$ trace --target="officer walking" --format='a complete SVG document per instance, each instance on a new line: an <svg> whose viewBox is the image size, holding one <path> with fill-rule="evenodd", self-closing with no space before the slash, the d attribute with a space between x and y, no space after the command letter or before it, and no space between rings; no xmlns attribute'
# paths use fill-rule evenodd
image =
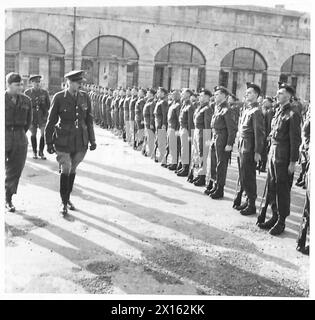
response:
<svg viewBox="0 0 315 320"><path fill-rule="evenodd" d="M284 83L279 83L279 89L277 93L277 98L279 105L277 109L271 125L271 144L269 153L267 181L268 181L268 189L271 199L270 203L277 203L278 212L274 211L272 217L263 224L258 224L259 228L270 229L269 233L273 235L279 235L284 231L286 218L290 213L290 195L296 163L299 157L299 147L301 143L301 118L295 107L291 105L290 100L294 93L294 89L290 86Z"/></svg>
<svg viewBox="0 0 315 320"><path fill-rule="evenodd" d="M61 170L60 179L60 194L62 202L60 212L66 219L68 216L68 209L75 210L74 206L70 200L70 196L73 186L76 174L76 169L80 162L83 160L88 148L88 143L90 143L90 151L95 150L96 146L93 125L93 117L91 111L91 102L87 94L83 91L79 90L81 82L83 81L83 70L74 70L65 75L68 86L66 90L56 93L53 98L47 124L45 128L45 138L49 154L56 152L59 165Z"/></svg>
<svg viewBox="0 0 315 320"><path fill-rule="evenodd" d="M43 160L47 160L43 152L45 144L44 139L44 131L48 115L48 112L50 105L49 93L45 90L41 88L41 75L31 75L29 79L33 87L25 90L24 94L30 98L32 102L32 124L30 129L31 133L31 141L33 152L33 158L38 160L37 151L37 129L39 129L41 135L39 145L39 151L38 156Z"/></svg>
<svg viewBox="0 0 315 320"><path fill-rule="evenodd" d="M241 187L245 192L247 197L247 201L235 208L240 211L242 215L251 215L256 213L256 208L255 203L257 196L256 173L256 164L260 161L264 145L264 138L265 134L264 129L264 123L263 116L258 104L257 100L260 95L261 91L260 87L257 84L246 82L247 88L245 96L247 104L246 108L243 112L239 128L239 145L238 147L239 151L240 169L239 176Z"/></svg>
<svg viewBox="0 0 315 320"><path fill-rule="evenodd" d="M221 199L224 195L224 186L225 186L228 163L233 146L237 130L237 125L233 118L233 115L227 101L229 94L228 90L222 86L217 86L214 88L215 110L211 122L212 137L211 148L211 170L214 174L211 178L208 186L209 194L212 199Z"/></svg>
<svg viewBox="0 0 315 320"><path fill-rule="evenodd" d="M10 212L15 212L15 207L12 202L12 195L17 193L18 184L22 171L24 167L27 153L27 148L28 142L26 134L31 125L32 117L32 102L26 95L22 94L21 77L18 73L12 72L6 75L6 84L7 88L5 94L5 183L6 209Z"/></svg>

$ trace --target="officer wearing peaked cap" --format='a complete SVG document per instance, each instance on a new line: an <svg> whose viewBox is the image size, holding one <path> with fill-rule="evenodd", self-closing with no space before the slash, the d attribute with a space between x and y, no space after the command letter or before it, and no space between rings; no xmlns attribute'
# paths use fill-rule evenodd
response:
<svg viewBox="0 0 315 320"><path fill-rule="evenodd" d="M236 209L240 210L242 215L251 215L256 213L256 208L255 203L257 196L256 173L256 164L260 161L264 145L264 138L265 134L264 129L264 122L262 113L258 105L257 100L261 92L260 87L253 83L246 83L247 87L245 97L247 104L246 108L243 112L239 127L239 143L238 147L239 151L240 168L239 177L241 185L241 189L245 190L247 197L247 201L243 204L237 207Z"/></svg>
<svg viewBox="0 0 315 320"><path fill-rule="evenodd" d="M18 184L22 171L24 167L27 153L27 148L28 142L26 134L31 124L32 118L32 103L28 96L21 93L21 76L17 73L12 72L6 75L5 107L5 183L6 209L10 212L14 212L15 208L12 202L12 196L17 193Z"/></svg>
<svg viewBox="0 0 315 320"><path fill-rule="evenodd" d="M45 138L47 145L47 149L50 154L56 152L59 165L61 170L60 179L60 194L62 202L61 209L61 213L66 219L68 216L68 209L73 210L75 209L70 200L70 196L73 186L75 178L77 165L83 160L88 148L90 142L90 150L95 150L96 146L93 125L93 119L91 107L91 102L88 94L83 91L79 90L81 82L84 80L82 70L74 70L65 75L67 83L67 89L56 93L53 98L45 130Z"/></svg>
<svg viewBox="0 0 315 320"><path fill-rule="evenodd" d="M32 75L28 78L32 85L32 88L25 90L24 94L30 98L32 102L32 124L30 129L31 133L31 141L33 152L33 158L38 160L37 151L37 129L39 129L41 134L39 146L39 155L42 160L47 160L43 152L45 144L44 139L44 130L48 115L48 111L50 106L50 102L49 93L45 90L40 87L41 75Z"/></svg>
<svg viewBox="0 0 315 320"><path fill-rule="evenodd" d="M273 211L272 218L262 224L258 224L259 228L270 229L270 234L275 235L279 235L284 231L286 218L290 213L290 195L296 163L299 157L299 147L301 143L301 126L300 128L301 119L299 114L289 101L294 94L294 89L287 84L280 82L277 94L277 99L279 103L275 115L272 119L270 137L271 143L268 162L268 172L267 176L268 182L268 191L271 198L271 204L276 203L278 211Z"/></svg>

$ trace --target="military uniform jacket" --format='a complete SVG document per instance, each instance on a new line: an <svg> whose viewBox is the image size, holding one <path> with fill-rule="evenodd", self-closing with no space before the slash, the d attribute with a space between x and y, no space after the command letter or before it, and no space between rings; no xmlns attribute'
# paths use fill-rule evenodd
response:
<svg viewBox="0 0 315 320"><path fill-rule="evenodd" d="M124 110L123 107L124 107L125 97L121 97L119 101L119 110L122 110L120 111Z"/></svg>
<svg viewBox="0 0 315 320"><path fill-rule="evenodd" d="M23 128L25 132L29 129L32 121L32 104L31 99L27 96L23 94L18 94L16 104L12 100L9 94L6 91L5 96L5 118L6 136L7 134L7 130L12 130L18 128Z"/></svg>
<svg viewBox="0 0 315 320"><path fill-rule="evenodd" d="M135 119L135 105L137 101L137 96L132 96L130 101L129 108L129 117L130 121L134 121Z"/></svg>
<svg viewBox="0 0 315 320"><path fill-rule="evenodd" d="M129 106L131 98L131 96L126 96L123 106L124 114L124 119L125 121L129 121Z"/></svg>
<svg viewBox="0 0 315 320"><path fill-rule="evenodd" d="M31 99L32 103L32 124L41 126L45 125L47 120L49 108L50 108L50 102L49 95L47 91L41 88L40 87L37 91L33 88L29 88L23 93L26 95Z"/></svg>
<svg viewBox="0 0 315 320"><path fill-rule="evenodd" d="M76 96L72 96L68 90L64 90L55 94L53 98L45 130L45 139L47 144L54 144L57 150L60 151L69 153L81 151L85 150L88 146L88 142L95 144L95 138L93 126L93 117L91 111L91 103L87 94L83 91L79 91Z"/></svg>
<svg viewBox="0 0 315 320"><path fill-rule="evenodd" d="M194 125L196 129L210 129L211 127L211 119L213 114L213 110L212 107L210 107L208 103L207 104L200 106L197 107L194 114Z"/></svg>
<svg viewBox="0 0 315 320"><path fill-rule="evenodd" d="M153 126L154 129L154 111L155 103L154 98L151 98L146 101L146 102L143 109L143 115L145 128L150 129L150 126Z"/></svg>
<svg viewBox="0 0 315 320"><path fill-rule="evenodd" d="M179 130L179 115L181 106L180 101L173 101L168 110L168 116L167 114L168 124L168 128L170 128L176 130L176 131Z"/></svg>
<svg viewBox="0 0 315 320"><path fill-rule="evenodd" d="M119 112L119 106L120 96L116 96L118 97L115 97L113 101L113 105L112 108L113 108L115 112Z"/></svg>
<svg viewBox="0 0 315 320"><path fill-rule="evenodd" d="M111 106L113 98L114 97L109 95L106 100L105 105L107 111L111 110Z"/></svg>
<svg viewBox="0 0 315 320"><path fill-rule="evenodd" d="M189 99L188 101L184 101L184 102L181 108L179 116L179 120L180 128L183 128L188 130L189 136L191 135L191 130L194 129L193 114L194 116L195 107L190 101Z"/></svg>
<svg viewBox="0 0 315 320"><path fill-rule="evenodd" d="M264 121L262 111L258 107L258 103L253 103L244 109L240 123L239 130L239 151L242 153L254 153L262 154L264 146L265 131L264 128Z"/></svg>
<svg viewBox="0 0 315 320"><path fill-rule="evenodd" d="M301 143L301 119L299 114L290 103L283 106L279 106L272 121L270 137L271 137L271 143L275 148L274 152L275 162L296 162L299 158L299 147Z"/></svg>
<svg viewBox="0 0 315 320"><path fill-rule="evenodd" d="M274 113L271 107L270 109L266 111L267 112L263 114L264 118L265 130L265 135L266 137L270 134L271 130L271 125L272 119L274 115Z"/></svg>
<svg viewBox="0 0 315 320"><path fill-rule="evenodd" d="M213 141L220 140L220 143L232 146L234 143L237 130L237 125L235 120L234 120L232 111L229 107L228 103L225 101L217 106L211 120L211 126L213 137Z"/></svg>
<svg viewBox="0 0 315 320"><path fill-rule="evenodd" d="M155 128L157 129L161 129L163 125L167 128L167 120L168 108L168 104L167 100L161 99L159 99L156 104L154 110L155 124Z"/></svg>
<svg viewBox="0 0 315 320"><path fill-rule="evenodd" d="M138 98L138 99L135 105L135 121L140 122L144 121L143 120L143 109L145 104L145 100L143 96L142 98Z"/></svg>
<svg viewBox="0 0 315 320"><path fill-rule="evenodd" d="M106 95L104 94L102 98L101 104L102 102L102 107L106 107L106 101L109 95L107 93Z"/></svg>

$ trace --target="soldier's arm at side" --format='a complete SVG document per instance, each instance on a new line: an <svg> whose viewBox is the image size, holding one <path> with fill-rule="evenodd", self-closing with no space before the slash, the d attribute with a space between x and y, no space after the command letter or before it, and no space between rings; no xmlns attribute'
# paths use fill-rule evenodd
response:
<svg viewBox="0 0 315 320"><path fill-rule="evenodd" d="M292 116L290 118L290 127L289 131L290 137L290 162L294 162L298 161L299 157L299 147L301 143L301 125L300 127L301 120L300 116L297 112L293 112Z"/></svg>
<svg viewBox="0 0 315 320"><path fill-rule="evenodd" d="M192 135L192 131L194 128L193 116L194 114L195 109L192 105L190 108L189 106L188 113L188 133L190 137Z"/></svg>
<svg viewBox="0 0 315 320"><path fill-rule="evenodd" d="M48 119L46 124L44 133L45 137L46 144L48 145L53 144L53 138L54 128L56 124L58 121L59 99L57 94L55 94L53 98L51 103L51 107L49 111Z"/></svg>
<svg viewBox="0 0 315 320"><path fill-rule="evenodd" d="M155 104L153 101L150 107L150 126L154 127L155 122L154 119L154 114Z"/></svg>
<svg viewBox="0 0 315 320"><path fill-rule="evenodd" d="M46 96L45 107L44 114L44 118L47 119L50 106L50 99L48 91L46 91Z"/></svg>
<svg viewBox="0 0 315 320"><path fill-rule="evenodd" d="M87 108L86 123L88 132L89 140L91 145L95 144L95 136L93 124L93 116L92 112L91 101L89 97L87 95L87 104L88 110Z"/></svg>
<svg viewBox="0 0 315 320"><path fill-rule="evenodd" d="M254 141L255 145L254 148L254 152L260 155L262 154L264 146L264 139L265 133L263 116L262 112L260 110L256 110L252 115L253 126L254 134Z"/></svg>
<svg viewBox="0 0 315 320"><path fill-rule="evenodd" d="M224 120L225 120L228 133L227 145L232 146L233 146L235 139L235 138L237 131L237 125L235 119L234 121L233 113L231 109L228 109L226 113L224 115Z"/></svg>
<svg viewBox="0 0 315 320"><path fill-rule="evenodd" d="M167 123L168 123L167 119L168 109L168 105L167 101L164 100L161 107L162 111L162 126L163 124L166 128L167 127Z"/></svg>

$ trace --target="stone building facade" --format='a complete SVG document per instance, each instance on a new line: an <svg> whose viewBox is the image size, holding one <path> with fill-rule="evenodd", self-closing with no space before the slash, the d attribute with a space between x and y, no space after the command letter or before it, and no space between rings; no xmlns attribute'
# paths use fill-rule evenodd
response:
<svg viewBox="0 0 315 320"><path fill-rule="evenodd" d="M31 73L41 73L44 77L44 84L52 92L59 90L64 73L72 69L84 69L89 82L111 87L136 85L146 87L163 85L168 89L186 87L197 89L204 87L211 89L218 84L225 85L241 98L244 92L245 81L253 81L261 86L264 94L275 95L278 80L290 82L296 89L298 97L309 100L310 91L310 18L309 14L277 8L270 8L250 6L155 6L150 7L130 7L40 8L6 9L5 47L6 53L5 67L7 72L15 70L20 72L26 80Z"/></svg>

